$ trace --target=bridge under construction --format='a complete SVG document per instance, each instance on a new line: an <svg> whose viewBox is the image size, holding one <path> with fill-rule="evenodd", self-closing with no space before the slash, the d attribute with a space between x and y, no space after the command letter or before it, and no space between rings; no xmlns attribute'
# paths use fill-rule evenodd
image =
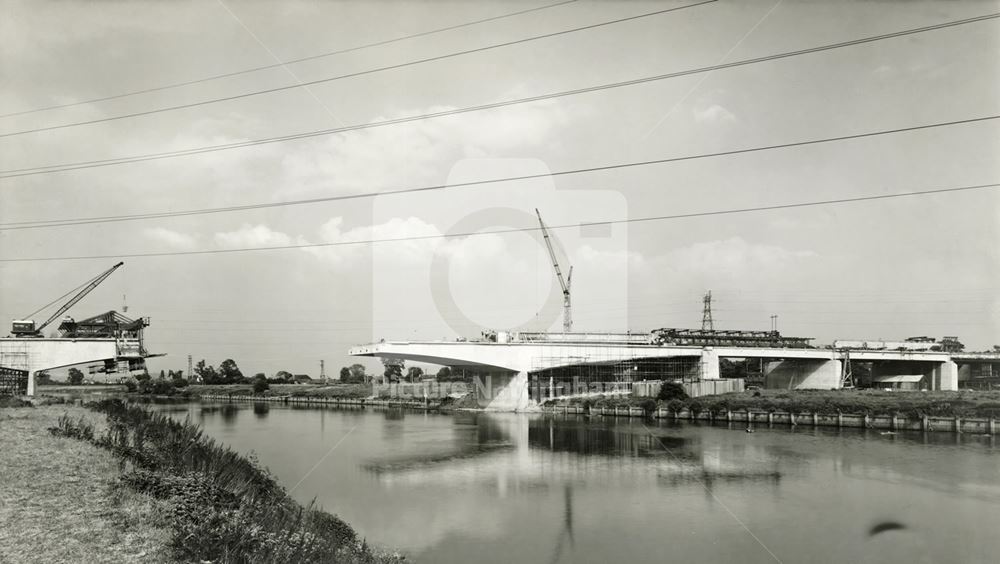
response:
<svg viewBox="0 0 1000 564"><path fill-rule="evenodd" d="M35 376L43 371L78 365L95 365L101 372L131 374L145 370L145 359L155 355L146 350L142 331L149 325L149 318L132 319L116 311L110 311L78 321L64 314L124 264L120 262L33 313L29 317L46 309L75 292L73 296L40 324L28 318L14 320L10 337L0 338L0 394L35 395ZM56 333L46 338L43 332L57 320L61 320Z"/></svg>
<svg viewBox="0 0 1000 564"><path fill-rule="evenodd" d="M823 348L811 346L808 338L782 336L777 332L660 329L649 333L532 333L484 332L483 339L446 341L385 341L354 347L349 351L352 356L414 361L448 366L487 383L478 400L483 407L507 411L525 410L551 399L591 393L630 391L636 382L659 380L728 383L732 386L713 387L716 391L741 390L744 380L724 377L723 363L739 361L756 366L761 387L785 389L838 389L863 384L867 386L936 390L958 390L959 382L976 374L1000 372L1000 353L965 353L948 344L952 341L845 341Z"/></svg>

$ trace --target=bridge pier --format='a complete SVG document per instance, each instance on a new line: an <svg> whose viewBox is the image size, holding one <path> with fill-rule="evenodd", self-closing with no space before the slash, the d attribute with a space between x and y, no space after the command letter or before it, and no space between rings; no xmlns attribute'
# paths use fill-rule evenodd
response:
<svg viewBox="0 0 1000 564"><path fill-rule="evenodd" d="M474 376L473 380L477 401L480 407L490 411L521 412L528 410L532 405L529 396L529 380L527 371L512 372L491 372Z"/></svg>
<svg viewBox="0 0 1000 564"><path fill-rule="evenodd" d="M842 387L841 376L842 364L841 360L823 359L789 359L775 362L767 362L765 369L765 388L774 389L838 389Z"/></svg>
<svg viewBox="0 0 1000 564"><path fill-rule="evenodd" d="M931 390L954 391L958 391L958 367L955 362L950 360L941 363L934 367L927 376Z"/></svg>
<svg viewBox="0 0 1000 564"><path fill-rule="evenodd" d="M700 375L702 380L716 380L721 378L720 372L719 357L718 353L713 348L706 348L701 351L700 366Z"/></svg>

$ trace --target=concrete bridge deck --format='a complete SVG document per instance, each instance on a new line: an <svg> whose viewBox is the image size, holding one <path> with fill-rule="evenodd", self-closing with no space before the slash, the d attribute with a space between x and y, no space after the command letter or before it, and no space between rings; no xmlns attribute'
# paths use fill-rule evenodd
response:
<svg viewBox="0 0 1000 564"><path fill-rule="evenodd" d="M548 341L386 341L353 347L350 351L351 356L384 358L504 371L509 373L509 381L499 388L504 401L491 403L499 409L521 409L528 405L529 374L560 367L649 359L692 359L698 367L698 377L706 380L720 378L719 360L725 358L764 359L769 387L796 389L833 389L842 387L843 362L848 358L854 362L877 362L880 377L906 376L907 381L915 379L931 390L958 390L960 364L972 362L992 362L1000 364L1000 354L886 350L838 350L826 348L714 347L679 346L629 342L596 342L592 340L570 341L565 339Z"/></svg>

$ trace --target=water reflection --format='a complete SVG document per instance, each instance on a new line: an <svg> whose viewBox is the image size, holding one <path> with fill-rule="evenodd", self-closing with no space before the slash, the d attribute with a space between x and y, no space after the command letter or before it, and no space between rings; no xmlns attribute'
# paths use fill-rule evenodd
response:
<svg viewBox="0 0 1000 564"><path fill-rule="evenodd" d="M996 450L986 438L902 433L887 435L861 430L761 427L751 435L741 429L625 419L471 413L446 416L399 410L346 410L271 405L265 410L248 405L190 406L207 430L240 451L256 453L284 484L302 483L293 494L305 503L313 499L349 521L371 542L405 550L416 562L657 562L666 549L674 560L773 562L773 558L743 529L743 524L785 562L832 560L868 562L937 561L988 562L1000 543L984 524L1000 521L1000 472ZM881 523L906 523L906 527L868 535ZM237 417L242 409L252 409L255 417Z"/></svg>
<svg viewBox="0 0 1000 564"><path fill-rule="evenodd" d="M270 410L270 405L266 402L255 402L253 405L253 411L256 416L261 419L266 418Z"/></svg>

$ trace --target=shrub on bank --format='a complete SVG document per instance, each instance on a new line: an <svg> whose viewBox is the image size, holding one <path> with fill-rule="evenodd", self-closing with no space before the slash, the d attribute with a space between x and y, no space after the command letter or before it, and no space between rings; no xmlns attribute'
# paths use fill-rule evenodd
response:
<svg viewBox="0 0 1000 564"><path fill-rule="evenodd" d="M6 396L0 395L0 408L15 408L34 407L34 405L30 402L14 396Z"/></svg>
<svg viewBox="0 0 1000 564"><path fill-rule="evenodd" d="M169 502L171 509L169 520L173 532L170 544L176 558L181 561L246 562L397 562L399 558L375 553L358 540L352 528L340 519L311 506L303 507L294 501L267 471L248 459L204 436L197 426L115 400L103 400L86 406L107 416L108 426L103 436L95 438L92 426L82 419L75 421L64 416L50 433L87 441L111 451L121 459L121 482L135 490Z"/></svg>
<svg viewBox="0 0 1000 564"><path fill-rule="evenodd" d="M680 384L672 382L663 382L661 386L657 397L660 401L667 402L674 400L685 400L689 397L683 386Z"/></svg>

